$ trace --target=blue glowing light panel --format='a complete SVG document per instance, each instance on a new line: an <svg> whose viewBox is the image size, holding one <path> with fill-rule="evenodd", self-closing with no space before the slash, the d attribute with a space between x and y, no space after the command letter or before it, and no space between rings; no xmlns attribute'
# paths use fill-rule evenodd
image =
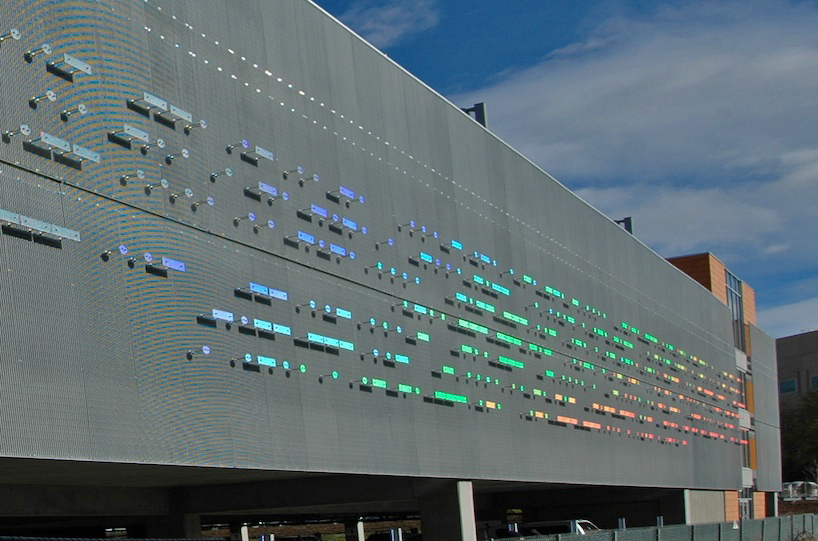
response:
<svg viewBox="0 0 818 541"><path fill-rule="evenodd" d="M609 484L737 488L743 438L738 426L741 380L736 370L726 307L548 176L307 1L140 0L88 2L13 1L0 6L0 18L15 29L0 47L4 84L0 152L0 256L7 271L0 285L7 306L1 315L4 388L21 390L0 394L0 424L6 455L255 468Z"/></svg>

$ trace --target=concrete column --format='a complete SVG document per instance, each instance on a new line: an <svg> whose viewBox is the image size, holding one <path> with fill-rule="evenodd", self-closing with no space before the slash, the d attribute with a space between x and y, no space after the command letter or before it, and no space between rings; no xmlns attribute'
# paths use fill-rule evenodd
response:
<svg viewBox="0 0 818 541"><path fill-rule="evenodd" d="M433 541L476 541L477 533L475 521L474 500L472 483L468 481L446 481L429 488L428 492L424 491L419 500L421 516L421 527L424 540Z"/></svg>
<svg viewBox="0 0 818 541"><path fill-rule="evenodd" d="M726 517L726 509L724 492L720 491L696 490L687 489L684 491L685 519L686 523L690 525L720 522L727 520L733 520Z"/></svg>

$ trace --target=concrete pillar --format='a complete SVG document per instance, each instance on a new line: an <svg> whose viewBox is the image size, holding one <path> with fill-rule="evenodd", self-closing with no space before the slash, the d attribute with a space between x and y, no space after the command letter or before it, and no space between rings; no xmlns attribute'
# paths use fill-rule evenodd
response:
<svg viewBox="0 0 818 541"><path fill-rule="evenodd" d="M468 481L446 481L429 487L428 492L424 491L419 500L421 517L421 527L424 541L477 541L477 534L475 521L474 500L472 483Z"/></svg>
<svg viewBox="0 0 818 541"><path fill-rule="evenodd" d="M151 538L201 538L201 523L200 516L195 514L175 514L152 518L146 525L145 536Z"/></svg>
<svg viewBox="0 0 818 541"><path fill-rule="evenodd" d="M684 489L685 520L686 524L692 525L728 521L734 518L727 518L726 502L724 492L720 491L696 490Z"/></svg>

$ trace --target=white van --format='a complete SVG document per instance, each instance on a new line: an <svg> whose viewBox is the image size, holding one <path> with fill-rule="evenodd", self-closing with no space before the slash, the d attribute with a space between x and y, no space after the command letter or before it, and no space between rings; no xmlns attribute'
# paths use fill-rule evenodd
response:
<svg viewBox="0 0 818 541"><path fill-rule="evenodd" d="M542 536L560 534L572 534L585 535L592 532L599 531L599 528L590 521L586 519L576 519L572 520L548 521L521 523L516 525L516 531L513 531L513 525L508 525L512 528L498 528L495 532L494 539L534 536Z"/></svg>

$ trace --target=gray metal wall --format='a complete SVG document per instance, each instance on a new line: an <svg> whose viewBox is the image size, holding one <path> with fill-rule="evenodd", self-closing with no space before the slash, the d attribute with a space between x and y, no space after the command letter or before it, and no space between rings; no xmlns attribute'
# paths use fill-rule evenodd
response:
<svg viewBox="0 0 818 541"><path fill-rule="evenodd" d="M17 0L0 5L0 20L20 30L21 40L6 39L0 49L2 132L27 123L33 134L12 134L1 147L0 206L3 210L0 355L0 455L224 466L228 467L733 489L740 485L734 358L728 310L700 287L306 0L88 1L62 2ZM57 101L27 102L49 89L56 91ZM45 42L53 51L23 60ZM82 102L89 112L59 118ZM206 118L207 128L182 129Z"/></svg>
<svg viewBox="0 0 818 541"><path fill-rule="evenodd" d="M813 390L812 381L812 376L818 374L815 368L818 363L818 331L813 331L777 339L775 343L779 383L793 379L795 383L795 391L779 394L779 405L782 410L787 410L798 405L802 398Z"/></svg>
<svg viewBox="0 0 818 541"><path fill-rule="evenodd" d="M753 325L750 328L751 364L755 401L755 427L758 451L757 488L763 491L780 491L782 485L779 405L778 400L778 379L776 355L776 343L774 339Z"/></svg>

